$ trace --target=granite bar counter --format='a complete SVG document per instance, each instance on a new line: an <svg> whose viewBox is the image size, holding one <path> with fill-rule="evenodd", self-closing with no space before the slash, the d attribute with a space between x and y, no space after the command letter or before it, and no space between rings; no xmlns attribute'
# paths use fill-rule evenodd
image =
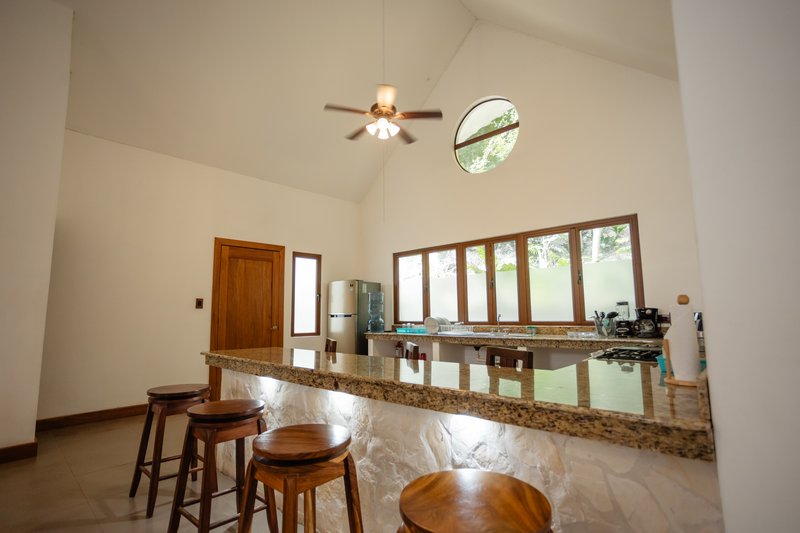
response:
<svg viewBox="0 0 800 533"><path fill-rule="evenodd" d="M222 367L222 398L249 397L265 399L268 428L315 421L347 426L354 437L350 447L357 464L365 531L393 533L400 522L398 499L404 485L427 472L465 467L508 473L537 487L550 499L554 509L554 532L723 531L706 390L664 388L657 365L609 363L593 360L550 371L509 369L435 361L420 361L279 348L260 349L219 351L205 354L207 364ZM318 532L342 532L347 530L341 484L331 483L317 491ZM233 446L220 447L219 464L229 475L233 470Z"/></svg>
<svg viewBox="0 0 800 533"><path fill-rule="evenodd" d="M687 458L714 461L713 437L704 380L699 388L665 387L657 364L624 364L591 359L557 370L522 370L436 361L422 361L283 348L258 349L219 351L205 354L208 365L321 389L344 392L357 396L446 413L468 415L486 420L655 451Z"/></svg>

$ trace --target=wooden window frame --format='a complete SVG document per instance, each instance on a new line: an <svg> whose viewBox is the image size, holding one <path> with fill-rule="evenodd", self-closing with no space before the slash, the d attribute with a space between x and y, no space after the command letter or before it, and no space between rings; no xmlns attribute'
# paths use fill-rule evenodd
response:
<svg viewBox="0 0 800 533"><path fill-rule="evenodd" d="M291 336L296 337L319 336L321 328L321 278L322 258L321 254L317 254L301 252L292 252L292 294L291 323ZM317 261L315 320L315 332L295 333L295 310L296 288L296 258L311 259Z"/></svg>
<svg viewBox="0 0 800 533"><path fill-rule="evenodd" d="M420 255L422 262L422 317L428 317L430 312L428 258L428 253L456 249L457 275L458 321L475 325L508 325L531 324L532 315L529 282L530 277L527 253L527 238L559 233L569 233L570 263L572 281L573 321L540 321L535 324L544 325L591 325L585 306L582 277L582 262L579 238L580 231L601 227L623 224L628 224L630 228L632 262L635 299L635 307L644 307L644 290L637 214L625 215L512 234L393 253L394 273L394 300L393 304L395 323L407 322L422 323L418 321L402 320L399 316L399 287L398 270L400 257ZM497 322L496 289L493 282L495 269L494 243L516 241L517 263L517 280L519 320ZM466 248L484 245L486 250L487 300L488 322L467 321Z"/></svg>

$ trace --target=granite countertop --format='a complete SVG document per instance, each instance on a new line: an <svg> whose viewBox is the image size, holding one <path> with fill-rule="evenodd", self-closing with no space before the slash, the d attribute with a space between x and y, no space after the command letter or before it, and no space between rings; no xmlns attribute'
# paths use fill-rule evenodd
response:
<svg viewBox="0 0 800 533"><path fill-rule="evenodd" d="M475 346L482 346L486 345L516 347L522 346L532 348L556 348L586 350L598 350L615 346L635 345L639 346L644 345L661 346L661 339L626 338L606 337L569 337L564 334L538 334L531 336L517 334L477 335L433 334L421 334L389 332L385 333L366 333L366 339L389 341L405 341L418 342L422 341Z"/></svg>
<svg viewBox="0 0 800 533"><path fill-rule="evenodd" d="M556 370L523 370L437 361L422 361L274 347L254 349L226 350L204 353L208 365L327 390L343 391L352 395L447 413L468 415L492 421L602 441L694 459L714 461L714 446L705 374L696 388L664 386L658 364L620 363L592 359Z"/></svg>

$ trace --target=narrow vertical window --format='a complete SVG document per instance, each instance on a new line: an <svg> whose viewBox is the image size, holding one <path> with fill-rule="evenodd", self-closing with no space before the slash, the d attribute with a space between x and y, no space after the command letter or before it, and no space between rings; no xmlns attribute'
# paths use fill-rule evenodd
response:
<svg viewBox="0 0 800 533"><path fill-rule="evenodd" d="M429 291L429 297L430 315L436 317L442 317L454 322L458 321L458 292L456 258L456 248L432 252L428 253Z"/></svg>
<svg viewBox="0 0 800 533"><path fill-rule="evenodd" d="M636 296L632 250L631 227L628 223L617 224L584 229L580 231L580 251L585 307L587 316L596 311L607 311L614 308L617 301L636 301Z"/></svg>
<svg viewBox="0 0 800 533"><path fill-rule="evenodd" d="M494 242L494 261L495 293L497 316L497 323L506 322L519 322L517 264L517 254L516 241Z"/></svg>
<svg viewBox="0 0 800 533"><path fill-rule="evenodd" d="M482 322L489 322L486 249L486 245L483 244L467 247L465 251L466 263L467 317L467 321L471 323Z"/></svg>
<svg viewBox="0 0 800 533"><path fill-rule="evenodd" d="M320 334L320 305L321 283L321 255L305 253L293 252L292 304L292 336L311 336Z"/></svg>
<svg viewBox="0 0 800 533"><path fill-rule="evenodd" d="M423 304L423 263L421 254L398 257L396 266L397 270L397 294L398 322L422 322L424 317Z"/></svg>
<svg viewBox="0 0 800 533"><path fill-rule="evenodd" d="M527 248L530 298L531 306L531 321L536 322L568 322L574 320L571 260L569 232L564 232L531 237L527 239Z"/></svg>

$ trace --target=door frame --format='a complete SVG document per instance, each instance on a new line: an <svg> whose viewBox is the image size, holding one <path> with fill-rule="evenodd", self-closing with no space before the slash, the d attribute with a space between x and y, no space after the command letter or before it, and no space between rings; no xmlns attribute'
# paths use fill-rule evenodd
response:
<svg viewBox="0 0 800 533"><path fill-rule="evenodd" d="M285 250L284 246L215 237L214 242L214 258L212 278L212 292L210 338L210 352L220 349L218 337L219 333L219 311L220 301L219 296L222 247L229 246L269 251L278 253L278 263L280 267L277 299L280 312L279 318L278 341L277 346L283 346L284 320L284 298ZM211 400L219 400L221 391L221 368L209 366L209 384L211 395Z"/></svg>

